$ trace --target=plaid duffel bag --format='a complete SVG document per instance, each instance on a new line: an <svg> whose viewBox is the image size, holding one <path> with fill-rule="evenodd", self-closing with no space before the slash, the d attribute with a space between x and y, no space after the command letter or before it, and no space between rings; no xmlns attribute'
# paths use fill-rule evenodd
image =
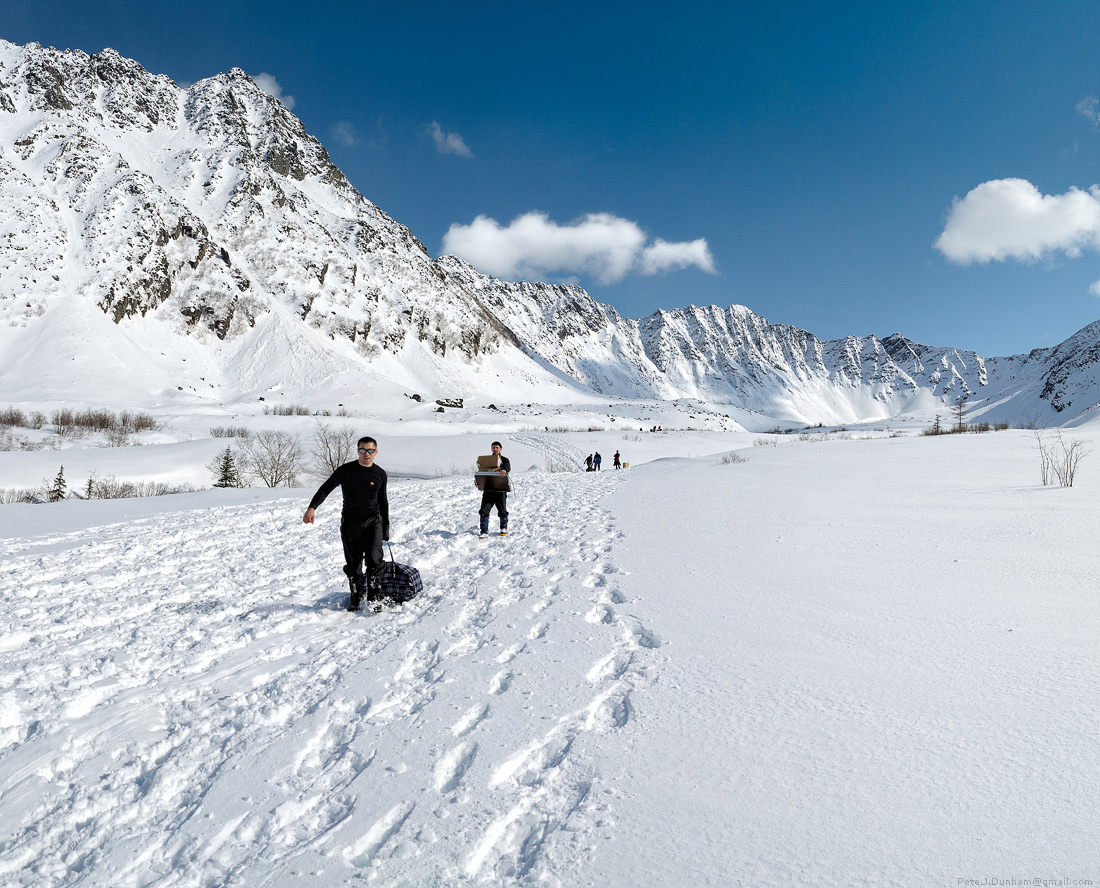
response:
<svg viewBox="0 0 1100 888"><path fill-rule="evenodd" d="M390 548L390 561L384 561L380 573L380 586L382 598L387 598L399 603L411 600L418 596L424 587L418 570L410 565L396 563L393 556L391 543Z"/></svg>

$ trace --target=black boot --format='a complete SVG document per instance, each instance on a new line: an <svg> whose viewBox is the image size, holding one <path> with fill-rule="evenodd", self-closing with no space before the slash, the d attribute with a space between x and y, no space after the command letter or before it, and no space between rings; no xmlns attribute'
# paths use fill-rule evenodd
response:
<svg viewBox="0 0 1100 888"><path fill-rule="evenodd" d="M349 577L350 594L350 598L347 611L358 611L365 591L365 577L361 575Z"/></svg>
<svg viewBox="0 0 1100 888"><path fill-rule="evenodd" d="M372 610L378 613L382 608L382 601L381 580L379 572L369 572L366 578L366 598Z"/></svg>

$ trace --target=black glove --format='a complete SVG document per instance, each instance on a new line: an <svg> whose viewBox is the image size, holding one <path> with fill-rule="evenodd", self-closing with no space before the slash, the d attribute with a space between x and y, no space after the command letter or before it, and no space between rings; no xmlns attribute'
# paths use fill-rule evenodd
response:
<svg viewBox="0 0 1100 888"><path fill-rule="evenodd" d="M387 522L383 523L382 532L382 537L383 541L390 541L390 524Z"/></svg>

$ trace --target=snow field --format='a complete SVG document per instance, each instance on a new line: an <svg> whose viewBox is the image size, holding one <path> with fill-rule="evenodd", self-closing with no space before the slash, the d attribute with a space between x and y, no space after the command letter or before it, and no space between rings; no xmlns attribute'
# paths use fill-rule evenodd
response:
<svg viewBox="0 0 1100 888"><path fill-rule="evenodd" d="M155 515L133 521L11 540L0 563L0 701L0 801L5 811L0 839L0 882L21 886L95 884L161 886L346 884L361 877L375 884L565 884L612 832L612 792L592 765L594 748L619 749L633 710L632 695L660 665L659 638L629 611L613 555L619 530L598 500L626 478L609 471L598 476L525 473L510 504L512 536L478 541L474 532L479 495L468 479L394 482L391 497L397 559L418 565L427 586L422 599L379 615L347 614L338 532L339 497L327 500L313 529L300 523L309 492L282 500Z"/></svg>
<svg viewBox="0 0 1100 888"><path fill-rule="evenodd" d="M986 435L839 441L750 448L744 465L672 459L640 467L606 501L624 537L615 554L626 575L619 585L662 636L667 663L643 695L628 767L617 776L619 832L614 843L599 846L593 864L609 885L666 884L701 886L947 886L962 880L1096 879L1100 830L1093 815L1100 765L1096 726L1100 716L1100 602L1096 553L1100 467L1095 454L1085 461L1074 488L1041 487L1034 441L1023 431Z"/></svg>

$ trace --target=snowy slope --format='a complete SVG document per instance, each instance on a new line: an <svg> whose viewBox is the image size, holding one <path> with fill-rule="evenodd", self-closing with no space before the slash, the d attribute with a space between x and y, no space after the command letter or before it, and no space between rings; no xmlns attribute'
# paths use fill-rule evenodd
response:
<svg viewBox="0 0 1100 888"><path fill-rule="evenodd" d="M833 425L916 415L927 420L965 394L976 419L1070 426L1084 420L1100 399L1100 324L1091 325L1055 348L991 359L961 349L919 345L898 334L823 341L793 326L771 323L743 306L682 308L630 320L575 286L499 281L452 257L433 259L414 235L349 184L302 122L237 68L183 88L109 49L95 55L0 41L0 402L56 401L86 380L128 404L228 405L251 402L275 390L299 402L417 392L506 403L567 404L611 399L694 400L722 413L747 411L768 423Z"/></svg>
<svg viewBox="0 0 1100 888"><path fill-rule="evenodd" d="M1090 558L1097 479L1085 463L1075 488L1042 488L1029 435L997 435L798 442L744 450L749 462L722 466L715 457L658 461L619 473L518 474L510 538L474 540L476 493L468 479L396 482L391 496L398 559L418 564L427 584L423 599L384 615L347 614L339 570L338 503L326 502L314 528L299 521L308 494L220 491L128 503L82 502L0 508L0 881L15 886L383 885L762 886L926 885L990 876L1091 878L1095 860L1096 721L1100 714L1096 581Z"/></svg>

